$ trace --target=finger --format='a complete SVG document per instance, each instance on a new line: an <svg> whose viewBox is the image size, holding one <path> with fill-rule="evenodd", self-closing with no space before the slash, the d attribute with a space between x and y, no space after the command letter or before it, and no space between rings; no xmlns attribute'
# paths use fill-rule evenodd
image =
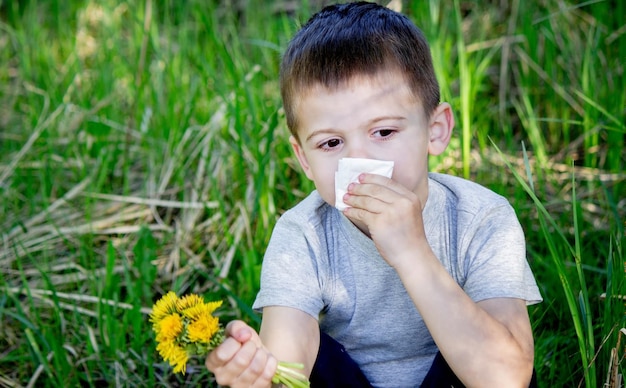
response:
<svg viewBox="0 0 626 388"><path fill-rule="evenodd" d="M350 219L359 221L364 222L367 226L372 222L372 218L375 214L367 210L355 207L349 207L343 210L343 214Z"/></svg>
<svg viewBox="0 0 626 388"><path fill-rule="evenodd" d="M385 203L391 203L398 197L406 194L407 193L401 194L399 189L393 190L390 185L383 185L375 183L351 183L348 187L346 191L347 194L355 196L361 196L373 198Z"/></svg>
<svg viewBox="0 0 626 388"><path fill-rule="evenodd" d="M349 207L355 207L367 210L373 213L379 213L384 211L385 207L402 198L403 195L389 188L390 187L372 183L353 183L348 186L347 192L342 199Z"/></svg>
<svg viewBox="0 0 626 388"><path fill-rule="evenodd" d="M251 338L253 334L253 330L244 322L240 320L235 320L228 323L225 329L226 335L234 338L240 342L246 342Z"/></svg>
<svg viewBox="0 0 626 388"><path fill-rule="evenodd" d="M223 367L223 365L232 359L237 352L243 346L239 342L231 337L227 337L215 350L209 353L205 361L207 368L213 372L217 369Z"/></svg>
<svg viewBox="0 0 626 388"><path fill-rule="evenodd" d="M248 366L238 378L238 381L251 387L257 386L262 387L267 387L270 383L273 376L273 371L271 374L268 365L268 364L272 358L268 352L261 348L257 348L255 353L248 365Z"/></svg>
<svg viewBox="0 0 626 388"><path fill-rule="evenodd" d="M266 362L265 368L262 375L263 381L271 382L271 381L275 374L278 366L278 361L275 357L271 356L270 356L267 363Z"/></svg>
<svg viewBox="0 0 626 388"><path fill-rule="evenodd" d="M251 342L246 342L240 346L240 349L225 363L220 367L217 368L214 372L218 384L228 386L245 386L251 383L250 379L246 380L244 373L249 366L257 350L256 346Z"/></svg>
<svg viewBox="0 0 626 388"><path fill-rule="evenodd" d="M417 201L415 195L411 193L405 196L389 191L389 194L385 200L381 200L376 197L365 195L355 195L348 193L342 198L349 207L343 211L347 217L364 222L371 227L371 223L375 221L379 224L396 223L398 219L404 218L408 215L414 214L421 209L419 201Z"/></svg>
<svg viewBox="0 0 626 388"><path fill-rule="evenodd" d="M404 194L409 190L399 183L391 178L376 174L363 173L358 176L359 183L364 184L369 184L378 185L400 194Z"/></svg>
<svg viewBox="0 0 626 388"><path fill-rule="evenodd" d="M388 202L379 199L375 197L370 196L363 194L359 194L347 193L343 196L343 200L345 204L352 208L356 208L365 210L371 213L377 214L383 211Z"/></svg>
<svg viewBox="0 0 626 388"><path fill-rule="evenodd" d="M247 324L244 322L239 320L235 320L228 323L226 327L226 334L234 338L242 343L244 342L251 341L256 344L257 347L262 347L263 345L261 340L257 332Z"/></svg>
<svg viewBox="0 0 626 388"><path fill-rule="evenodd" d="M278 361L269 353L265 353L265 362L260 364L261 366L261 373L257 375L257 379L249 386L253 387L266 388L272 385L272 380L276 372Z"/></svg>

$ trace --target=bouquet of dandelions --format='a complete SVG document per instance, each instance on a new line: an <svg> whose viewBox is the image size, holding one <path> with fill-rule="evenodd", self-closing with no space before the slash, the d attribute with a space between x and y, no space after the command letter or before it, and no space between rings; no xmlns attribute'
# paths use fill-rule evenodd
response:
<svg viewBox="0 0 626 388"><path fill-rule="evenodd" d="M150 317L156 336L157 350L161 357L171 365L175 373L185 373L188 360L194 356L205 356L225 339L224 330L220 323L218 318L213 315L214 311L221 306L223 301L205 302L202 296L191 294L179 298L174 292L170 291L154 304ZM308 379L300 373L291 368L302 369L302 364L279 362L276 373L271 381L276 384L282 384L289 388L302 388L310 386Z"/></svg>

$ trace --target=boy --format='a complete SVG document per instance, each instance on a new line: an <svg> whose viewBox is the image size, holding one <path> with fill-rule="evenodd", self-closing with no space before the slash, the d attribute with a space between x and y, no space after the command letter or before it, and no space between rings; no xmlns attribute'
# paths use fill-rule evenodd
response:
<svg viewBox="0 0 626 388"><path fill-rule="evenodd" d="M269 387L278 360L303 363L313 386L451 386L528 387L533 371L533 340L526 305L542 300L525 258L524 236L514 212L505 199L476 184L447 175L427 173L428 156L442 153L448 145L454 123L450 105L441 103L428 45L421 31L404 16L376 4L362 2L327 7L312 17L290 42L281 65L281 89L292 148L307 177L315 183L316 191L278 220L264 259L260 291L253 307L264 313L259 335L239 320L227 326L228 339L207 357L206 364L220 384L235 387ZM342 198L348 208L340 212L336 207L334 176L339 159L350 157L394 161L392 178L363 173Z"/></svg>

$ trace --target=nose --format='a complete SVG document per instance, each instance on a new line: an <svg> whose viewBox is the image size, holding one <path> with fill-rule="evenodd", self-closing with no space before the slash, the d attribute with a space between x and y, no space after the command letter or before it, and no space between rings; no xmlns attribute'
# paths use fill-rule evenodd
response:
<svg viewBox="0 0 626 388"><path fill-rule="evenodd" d="M347 151L346 156L350 158L367 158L371 159L372 158L367 149L364 142L356 140L351 140L349 144L347 144Z"/></svg>
<svg viewBox="0 0 626 388"><path fill-rule="evenodd" d="M352 158L361 158L370 159L372 158L368 157L367 153L360 151L362 150L357 150L359 151L350 152L347 157Z"/></svg>

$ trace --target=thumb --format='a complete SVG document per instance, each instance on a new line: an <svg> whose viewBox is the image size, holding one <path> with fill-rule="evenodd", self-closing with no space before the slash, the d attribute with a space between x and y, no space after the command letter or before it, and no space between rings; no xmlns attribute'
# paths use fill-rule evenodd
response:
<svg viewBox="0 0 626 388"><path fill-rule="evenodd" d="M244 322L240 320L233 320L227 324L226 329L226 335L233 338L239 342L242 343L252 340L258 347L262 345L259 337L255 330L248 325Z"/></svg>

